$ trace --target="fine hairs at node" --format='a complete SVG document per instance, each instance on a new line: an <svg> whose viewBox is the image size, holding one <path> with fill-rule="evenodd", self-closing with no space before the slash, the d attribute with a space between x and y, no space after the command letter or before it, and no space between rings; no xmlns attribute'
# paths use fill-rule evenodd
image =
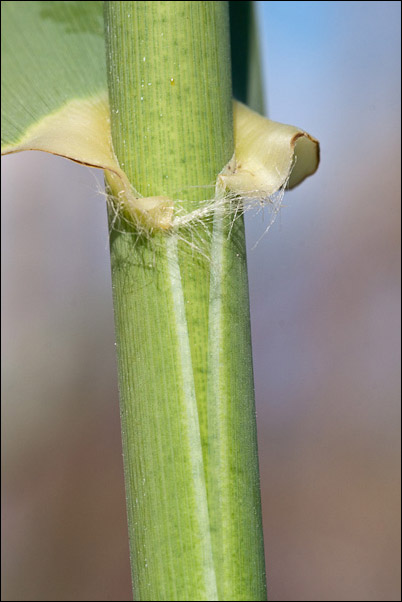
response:
<svg viewBox="0 0 402 602"><path fill-rule="evenodd" d="M111 230L134 233L138 240L163 241L164 236L175 235L193 250L208 257L206 241L211 237L211 224L221 220L225 220L225 231L230 236L237 218L250 210L261 211L265 206L271 210L271 216L266 232L273 223L281 205L285 189L294 187L316 171L319 161L319 144L317 140L299 128L274 122L258 114L239 102L233 100L234 154L210 186L200 187L195 184L187 189L203 188L211 193L203 200L194 202L194 210L187 210L193 204L187 199L180 199L180 191L172 198L165 196L143 197L134 187L120 165L114 152L110 126L110 111L107 94L103 93L88 99L70 101L62 107L27 129L21 139L7 144L2 149L3 155L24 150L40 150L61 156L82 164L104 170Z"/></svg>
<svg viewBox="0 0 402 602"><path fill-rule="evenodd" d="M192 186L187 189L199 189L214 190L215 195L200 201L191 201L179 198L171 204L172 210L169 226L161 228L149 221L144 220L144 216L136 210L127 210L127 203L118 196L112 193L106 177L106 191L102 194L106 196L109 212L109 235L113 230L123 235L135 236L139 240L146 240L154 245L161 244L164 237L174 236L189 247L193 251L210 261L209 242L212 237L213 225L216 220L224 220L227 238L230 238L235 222L247 212L252 211L256 213L264 212L268 209L269 218L267 226L255 246L268 231L273 224L280 210L290 174L279 190L267 196L258 196L259 190L235 191L224 189L225 181L221 179L221 175L227 175L229 164L231 173L236 173L235 166L235 156L218 176L216 185L204 186ZM197 207L193 210L187 211L192 202ZM152 197L159 199L166 197Z"/></svg>

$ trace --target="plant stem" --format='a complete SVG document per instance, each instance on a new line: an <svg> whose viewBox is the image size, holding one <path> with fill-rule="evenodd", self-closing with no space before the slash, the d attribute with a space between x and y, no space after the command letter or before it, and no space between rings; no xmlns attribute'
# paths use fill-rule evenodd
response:
<svg viewBox="0 0 402 602"><path fill-rule="evenodd" d="M157 233L147 238L121 220L111 234L111 256L117 344L123 448L134 595L137 600L265 600L265 585L252 372L247 277L243 222L236 219L229 239L230 218L215 217L213 225L198 224L189 232L174 234ZM216 177L233 153L228 7L226 2L105 2L105 20L112 133L115 154L133 185L143 196L167 195L176 200L176 206L191 210L204 199L213 196Z"/></svg>

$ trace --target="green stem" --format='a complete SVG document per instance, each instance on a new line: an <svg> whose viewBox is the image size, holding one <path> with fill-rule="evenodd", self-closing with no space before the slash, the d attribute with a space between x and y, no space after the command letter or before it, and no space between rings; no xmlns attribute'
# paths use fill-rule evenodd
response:
<svg viewBox="0 0 402 602"><path fill-rule="evenodd" d="M146 239L121 219L111 233L111 255L118 359L123 448L134 595L137 600L265 600L265 587L252 374L246 261L242 219L235 222L232 236L228 238L229 219L215 217L213 226L200 223L189 231L172 234L157 233ZM184 210L194 209L203 199L213 196L216 177L233 153L228 13L227 2L180 2L105 2L105 21L113 144L118 159L135 188L143 195L169 195Z"/></svg>
<svg viewBox="0 0 402 602"><path fill-rule="evenodd" d="M260 496L250 328L247 268L243 220L239 220L234 224L228 241L228 231L231 227L230 220L215 219L212 252L210 301L209 314L209 356L208 360L209 378L208 405L208 497L210 501L210 515L215 567L218 577L219 600L266 600L265 570L260 501Z"/></svg>

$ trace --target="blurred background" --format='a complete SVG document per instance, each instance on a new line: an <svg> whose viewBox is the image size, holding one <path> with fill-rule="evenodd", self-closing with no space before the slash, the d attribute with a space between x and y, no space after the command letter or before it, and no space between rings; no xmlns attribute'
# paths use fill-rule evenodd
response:
<svg viewBox="0 0 402 602"><path fill-rule="evenodd" d="M275 224L253 249L269 221L269 215L247 216L252 328L264 528L270 600L400 600L400 165L400 2L286 2L257 2L270 118L303 127L321 140L322 163L315 176L287 195ZM101 174L59 158L33 152L2 159L2 394L2 547L3 600L131 600L120 435L107 226Z"/></svg>

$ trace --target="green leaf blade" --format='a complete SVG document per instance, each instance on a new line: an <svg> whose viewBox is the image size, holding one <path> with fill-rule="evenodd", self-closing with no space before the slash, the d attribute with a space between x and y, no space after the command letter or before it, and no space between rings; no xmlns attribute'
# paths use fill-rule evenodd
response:
<svg viewBox="0 0 402 602"><path fill-rule="evenodd" d="M74 99L85 99L104 93L107 89L104 44L102 2L96 1L64 2L24 1L1 2L2 20L2 73L1 84L2 150L15 146L22 140L27 130Z"/></svg>

